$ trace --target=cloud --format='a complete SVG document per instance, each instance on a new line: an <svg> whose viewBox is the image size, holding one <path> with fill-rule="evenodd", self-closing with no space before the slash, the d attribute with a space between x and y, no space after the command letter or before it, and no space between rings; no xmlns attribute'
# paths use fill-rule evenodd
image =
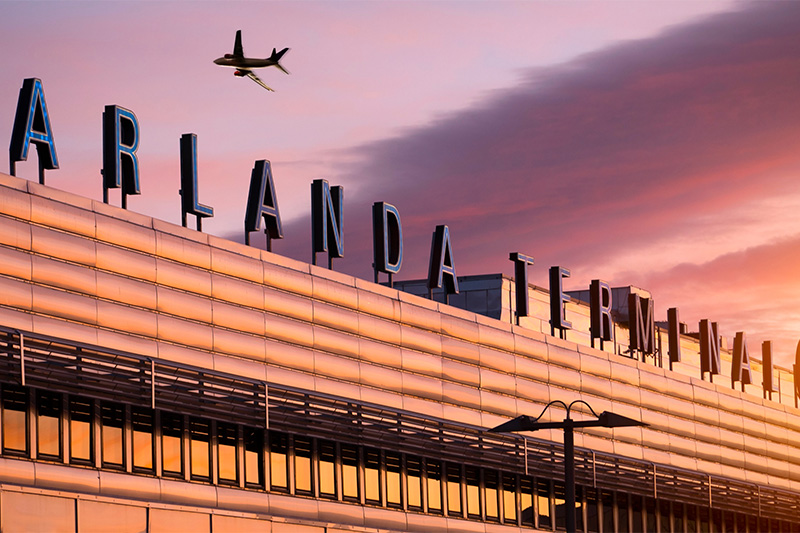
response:
<svg viewBox="0 0 800 533"><path fill-rule="evenodd" d="M800 193L795 185L800 165L800 99L796 97L800 83L800 3L759 3L671 29L654 38L623 43L555 67L530 71L519 85L492 93L470 109L442 116L429 125L353 149L354 162L340 177L358 186L346 191L346 259L335 268L371 278L370 204L382 200L397 205L402 217L406 255L401 278L425 276L431 232L436 224L449 224L459 275L512 271L507 252L521 251L537 258L535 280L544 284L547 266L558 264L571 268L575 285L600 276L617 285L647 283L667 287L657 275L683 263L702 265L710 271L723 265L714 261L796 233L800 218L791 208L780 221L765 204L798 205ZM307 256L308 241L278 244L300 258ZM737 272L727 268L697 279L723 281ZM752 276L743 275L737 282L736 293L753 284ZM684 284L683 301L692 301L697 293ZM693 270L685 265L675 272L692 277ZM796 241L784 240L771 245L778 249ZM309 233L297 224L286 232Z"/></svg>

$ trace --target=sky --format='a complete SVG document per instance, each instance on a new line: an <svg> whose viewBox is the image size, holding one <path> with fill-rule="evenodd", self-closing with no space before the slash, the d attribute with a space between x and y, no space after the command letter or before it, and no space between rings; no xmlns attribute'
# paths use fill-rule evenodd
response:
<svg viewBox="0 0 800 533"><path fill-rule="evenodd" d="M274 252L310 262L310 183L320 177L345 188L345 258L334 260L335 270L372 280L371 204L380 200L397 206L402 219L405 255L399 279L423 278L427 273L431 234L437 224L449 225L457 275L513 273L510 251L535 257L529 280L545 288L550 265L570 268L565 290L585 289L592 278L651 291L658 320L665 320L667 308L676 307L693 332L701 318L716 321L729 342L737 331L746 331L751 356L759 359L761 340L773 340L778 364L790 367L800 335L800 185L796 176L800 170L800 3L683 2L346 1L292 2L0 2L0 49L4 50L0 82L0 144L8 146L19 88L26 77L43 81L61 168L46 174L47 185L100 200L101 118L104 105L118 104L135 112L140 126L140 196L128 198L128 209L180 224L179 137L186 132L198 134L199 202L214 207L214 217L203 222L205 232L243 242L243 217L253 161L270 159L286 238L273 243ZM232 49L235 30L242 29L245 55L265 57L275 48L290 47L282 62L291 75L269 68L258 73L276 92L272 93L212 62ZM17 165L17 176L37 180L36 155ZM111 202L119 206L119 191L112 191Z"/></svg>

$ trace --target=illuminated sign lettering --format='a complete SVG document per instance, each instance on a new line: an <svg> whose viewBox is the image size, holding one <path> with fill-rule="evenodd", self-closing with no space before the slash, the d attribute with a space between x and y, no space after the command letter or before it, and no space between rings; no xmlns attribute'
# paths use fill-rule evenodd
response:
<svg viewBox="0 0 800 533"><path fill-rule="evenodd" d="M130 110L114 105L107 105L102 115L103 125L103 202L108 203L108 189L121 188L121 208L127 208L127 195L140 195L139 176L139 164L136 152L139 146L139 126L135 114Z"/></svg>
<svg viewBox="0 0 800 533"><path fill-rule="evenodd" d="M773 358L772 341L762 341L762 375L763 397L766 398L769 394L769 399L772 400L772 393L777 391L774 380Z"/></svg>
<svg viewBox="0 0 800 533"><path fill-rule="evenodd" d="M389 286L393 287L393 274L399 273L403 259L403 246L402 229L399 212L395 206L382 202L375 202L372 208L373 234L373 243L375 280L377 284L381 272L389 275Z"/></svg>
<svg viewBox="0 0 800 533"><path fill-rule="evenodd" d="M592 346L594 347L594 339L600 339L600 349L603 349L604 341L614 341L614 324L611 316L612 298L612 293L609 284L601 280L592 280L590 283L590 332Z"/></svg>
<svg viewBox="0 0 800 533"><path fill-rule="evenodd" d="M44 184L44 169L59 169L55 145L42 83L40 79L34 78L24 79L23 85L19 92L19 96L9 149L10 159L10 174L16 177L16 162L27 160L30 143L34 143L37 148L39 167L39 183Z"/></svg>
<svg viewBox="0 0 800 533"><path fill-rule="evenodd" d="M265 232L267 239L267 250L271 251L271 239L283 239L283 234L281 220L275 191L270 162L266 160L257 160L252 171L245 216L245 243L250 244L250 233L259 231L262 217L265 224Z"/></svg>
<svg viewBox="0 0 800 533"><path fill-rule="evenodd" d="M316 265L316 253L321 252L328 252L328 269L332 268L332 258L342 258L344 254L343 231L343 186L337 186L331 187L326 180L318 179L313 181L311 186L312 206L312 263ZM330 246L330 241L333 241L334 246Z"/></svg>
<svg viewBox="0 0 800 533"><path fill-rule="evenodd" d="M643 298L638 294L630 293L628 297L629 329L630 337L630 345L631 351L637 350L646 355L655 354L655 348L654 302L652 298Z"/></svg>
<svg viewBox="0 0 800 533"><path fill-rule="evenodd" d="M669 340L668 344L669 348L669 357L670 369L672 369L672 364L681 361L681 339L680 335L681 331L681 327L678 308L670 308L668 311L668 316Z"/></svg>
<svg viewBox="0 0 800 533"><path fill-rule="evenodd" d="M566 268L559 266L551 266L549 270L550 305L551 313L551 334L555 336L555 329L559 329L561 338L564 338L566 330L571 329L573 324L565 319L565 304L571 301L571 297L563 293L562 278L570 278L570 271Z"/></svg>
<svg viewBox="0 0 800 533"><path fill-rule="evenodd" d="M198 231L202 231L202 219L206 217L213 217L214 212L213 207L206 206L199 203L198 198L197 155L197 136L192 133L182 134L180 142L181 193L182 225L187 228L187 214L193 214L196 218L196 227Z"/></svg>
<svg viewBox="0 0 800 533"><path fill-rule="evenodd" d="M534 258L517 252L509 254L509 259L514 262L515 276L516 310L517 324L519 324L519 318L529 316L528 277L527 266L534 264Z"/></svg>
<svg viewBox="0 0 800 533"><path fill-rule="evenodd" d="M733 388L736 381L740 382L742 391L746 390L744 385L752 383L752 379L749 352L747 346L745 332L736 332L734 339L734 346L731 377L731 387Z"/></svg>
<svg viewBox="0 0 800 533"><path fill-rule="evenodd" d="M707 371L709 374L709 380L713 382L713 375L720 373L721 366L720 355L720 339L718 331L718 324L715 322L711 323L708 319L702 319L699 324L700 334L700 351L701 377L703 380Z"/></svg>
<svg viewBox="0 0 800 533"><path fill-rule="evenodd" d="M431 297L433 289L444 287L445 302L447 302L450 294L456 294L459 292L458 283L450 238L449 229L447 225L437 225L433 234L430 259L429 273L427 286Z"/></svg>

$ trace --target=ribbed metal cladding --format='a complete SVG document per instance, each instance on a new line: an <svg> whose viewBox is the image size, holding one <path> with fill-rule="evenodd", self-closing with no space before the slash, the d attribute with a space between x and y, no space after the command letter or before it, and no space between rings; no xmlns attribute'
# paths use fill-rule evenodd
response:
<svg viewBox="0 0 800 533"><path fill-rule="evenodd" d="M19 384L21 379L20 333L23 337L26 385L73 394L139 405L151 405L154 383L156 408L264 428L266 411L264 382L198 368L159 361L136 355L0 327L0 369L2 381ZM484 428L460 424L367 403L269 383L269 429L373 447L516 473L525 473L524 441L519 436L487 433ZM578 449L576 453L576 481L584 486L623 491L652 497L656 491L659 498L711 507L780 519L796 515L800 509L800 495L768 487L681 469L620 456ZM561 445L533 438L527 438L528 471L531 475L560 480L563 470L563 450ZM150 382L153 367L156 381Z"/></svg>

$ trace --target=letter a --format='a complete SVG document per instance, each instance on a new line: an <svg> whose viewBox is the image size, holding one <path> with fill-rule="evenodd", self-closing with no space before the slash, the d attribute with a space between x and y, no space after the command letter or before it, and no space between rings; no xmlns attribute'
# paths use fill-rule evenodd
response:
<svg viewBox="0 0 800 533"><path fill-rule="evenodd" d="M10 155L10 175L16 175L15 162L27 160L30 143L36 144L39 160L39 182L44 184L44 170L59 168L49 116L41 80L34 78L24 79L23 85L20 91L9 151Z"/></svg>

